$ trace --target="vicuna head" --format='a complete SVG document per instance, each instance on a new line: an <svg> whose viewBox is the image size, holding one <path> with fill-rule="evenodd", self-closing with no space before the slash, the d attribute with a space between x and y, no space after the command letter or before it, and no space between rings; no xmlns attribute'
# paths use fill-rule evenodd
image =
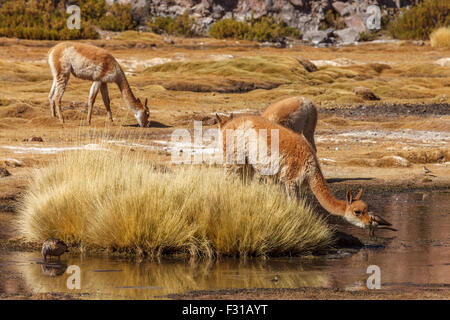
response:
<svg viewBox="0 0 450 320"><path fill-rule="evenodd" d="M223 116L225 115L219 116L216 112L216 117L218 125L219 125L219 129L222 129L224 125L228 122L233 119L233 113L230 114L230 116Z"/></svg>
<svg viewBox="0 0 450 320"><path fill-rule="evenodd" d="M373 234L373 230L377 228L388 228L386 226L391 226L391 224L385 220L369 211L368 206L361 198L363 191L361 188L356 197L353 198L352 193L348 188L346 195L346 199L347 203L344 217L348 222L352 224L365 229L369 228L371 230L371 234ZM394 228L389 228L388 229L396 231Z"/></svg>
<svg viewBox="0 0 450 320"><path fill-rule="evenodd" d="M141 103L140 99L137 99L138 105L138 110L134 110L134 114L136 119L141 127L147 127L149 123L149 115L150 117L149 110L147 103L148 99L146 97L144 105Z"/></svg>

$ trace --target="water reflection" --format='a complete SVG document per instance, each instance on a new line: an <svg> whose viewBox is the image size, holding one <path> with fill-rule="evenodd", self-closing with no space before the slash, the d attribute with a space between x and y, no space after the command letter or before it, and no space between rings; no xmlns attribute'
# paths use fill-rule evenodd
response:
<svg viewBox="0 0 450 320"><path fill-rule="evenodd" d="M52 277L57 277L62 275L66 272L67 266L67 264L63 263L42 263L41 266L41 270L42 274Z"/></svg>
<svg viewBox="0 0 450 320"><path fill-rule="evenodd" d="M81 270L81 291L90 293L91 298L130 298L147 299L174 293L185 292L191 290L209 290L227 288L268 288L283 287L287 288L306 287L324 287L330 285L327 274L314 268L310 265L301 263L300 259L291 259L269 260L253 259L245 261L237 259L225 259L218 262L205 262L191 263L187 261L168 259L157 262L146 261L141 263L93 257L77 258L68 257L65 262L69 265L78 265ZM30 262L20 268L29 289L34 293L47 292L52 291L74 293L66 288L67 275L56 278L45 277L42 268L37 267L35 260L40 258L36 254L17 253L21 258ZM272 281L275 275L279 276L277 282Z"/></svg>

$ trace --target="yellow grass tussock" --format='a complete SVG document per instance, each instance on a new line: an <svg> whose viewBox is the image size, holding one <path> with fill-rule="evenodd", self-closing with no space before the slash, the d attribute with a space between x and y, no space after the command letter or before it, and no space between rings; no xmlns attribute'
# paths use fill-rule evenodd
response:
<svg viewBox="0 0 450 320"><path fill-rule="evenodd" d="M431 46L434 47L450 47L450 27L442 27L437 29L430 34L430 38Z"/></svg>
<svg viewBox="0 0 450 320"><path fill-rule="evenodd" d="M100 152L73 152L60 157L53 165L39 171L24 198L20 212L19 227L26 239L36 241L51 237L57 237L71 244L86 248L103 248L133 253L155 255L175 253L186 253L192 256L213 256L217 255L238 256L257 256L307 253L324 248L331 243L332 232L321 217L302 201L288 201L282 189L275 185L265 185L253 180L245 184L235 177L225 177L221 169L190 167L177 167L170 170L161 170L134 153L120 153L109 150Z"/></svg>

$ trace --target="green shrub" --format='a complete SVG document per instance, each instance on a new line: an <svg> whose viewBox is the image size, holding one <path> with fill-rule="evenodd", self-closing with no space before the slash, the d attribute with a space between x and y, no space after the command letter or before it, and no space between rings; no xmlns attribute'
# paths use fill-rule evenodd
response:
<svg viewBox="0 0 450 320"><path fill-rule="evenodd" d="M344 19L335 11L331 9L329 9L325 14L325 18L322 22L321 20L320 26L319 26L321 30L325 30L329 28L330 27L337 29L337 30L345 28L346 26Z"/></svg>
<svg viewBox="0 0 450 320"><path fill-rule="evenodd" d="M120 31L134 29L136 24L133 18L131 5L126 5L115 3L109 7L104 0L80 0L72 3L80 6L81 14L81 30L72 30L68 29L66 23L69 16L66 12L65 1L41 0L7 0L2 2L0 9L0 36L40 40L64 40L87 39L94 39L98 37L94 25L107 30Z"/></svg>
<svg viewBox="0 0 450 320"><path fill-rule="evenodd" d="M245 39L249 31L249 26L246 22L242 22L232 19L224 19L216 22L210 27L209 31L209 35L215 38L222 39Z"/></svg>
<svg viewBox="0 0 450 320"><path fill-rule="evenodd" d="M62 1L55 6L52 0L30 0L28 1L22 0L16 1L5 1L0 8L0 36L40 40L66 40L79 39L96 38L97 34L92 25L87 22L82 23L81 30L69 30L66 25L68 15L65 11L64 2Z"/></svg>
<svg viewBox="0 0 450 320"><path fill-rule="evenodd" d="M160 16L149 20L148 25L152 32L160 34L166 33L171 35L184 36L188 37L197 35L193 29L194 19L189 17L187 14L183 14L183 15L172 18L167 16L165 17Z"/></svg>
<svg viewBox="0 0 450 320"><path fill-rule="evenodd" d="M370 32L370 31L368 32L360 32L359 37L360 35L360 41L372 41L377 39L378 38L378 34L374 32Z"/></svg>
<svg viewBox="0 0 450 320"><path fill-rule="evenodd" d="M134 20L133 20L131 4L126 4L114 3L108 10L108 12L100 18L99 25L102 29L114 31L120 31L131 30L136 28L136 24Z"/></svg>
<svg viewBox="0 0 450 320"><path fill-rule="evenodd" d="M276 20L272 17L263 17L260 19L250 19L249 21L241 22L231 19L224 19L216 22L209 28L209 35L215 38L221 39L228 38L240 40L251 40L265 42L265 41L272 42L278 41L285 37L293 37L300 38L300 32L295 28L287 26L284 22Z"/></svg>
<svg viewBox="0 0 450 320"><path fill-rule="evenodd" d="M418 39L427 40L431 32L435 29L442 26L450 26L450 1L446 0L426 0L418 6L402 11L398 18L389 25L388 30L394 38L401 39Z"/></svg>

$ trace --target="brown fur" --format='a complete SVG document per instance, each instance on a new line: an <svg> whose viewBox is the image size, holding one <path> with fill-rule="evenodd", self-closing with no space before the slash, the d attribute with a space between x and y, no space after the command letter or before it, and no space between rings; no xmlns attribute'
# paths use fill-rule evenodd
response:
<svg viewBox="0 0 450 320"><path fill-rule="evenodd" d="M88 100L88 114L87 119L89 124L91 120L93 106L98 92L100 91L110 120L113 121L110 106L110 101L107 87L107 83L113 82L117 84L128 107L134 111L136 118L141 126L146 126L148 122L148 118L149 114L147 106L142 104L140 100L135 98L124 73L122 69L114 57L105 50L97 47L81 43L63 42L50 49L48 57L49 64L52 70L54 81L49 96L52 116L56 116L55 109L57 110L60 119L64 124L64 119L61 112L61 100L71 73L81 79L93 81Z"/></svg>
<svg viewBox="0 0 450 320"><path fill-rule="evenodd" d="M279 136L279 153L280 169L275 178L285 185L289 195L292 194L298 188L307 183L319 202L329 213L341 216L351 223L364 228L369 227L372 221L367 204L360 200L362 191L353 199L349 190L347 193L347 197L346 201L340 200L335 197L330 190L320 168L319 163L313 148L307 139L301 134L296 133L288 128L272 122L260 116L242 116L228 121L221 127L222 138L223 154L226 155L226 138L227 130L235 130L240 129L242 133L249 129L254 129L259 135L259 129L267 129L267 142L269 151L272 137L271 130L277 128ZM228 172L237 168L241 170L250 165L226 164ZM252 165L253 169L258 171L258 166ZM248 140L245 152L248 153ZM236 148L234 151L236 158Z"/></svg>
<svg viewBox="0 0 450 320"><path fill-rule="evenodd" d="M303 134L312 146L316 153L316 147L314 137L318 116L317 110L313 103L304 97L297 96L284 99L269 106L261 115L263 117L273 122L284 126L298 133ZM216 115L218 122L219 128L221 128L229 121L235 117L232 113L229 117ZM248 116L248 114L241 114L236 117Z"/></svg>
<svg viewBox="0 0 450 320"><path fill-rule="evenodd" d="M316 128L318 115L317 110L313 103L304 97L297 96L284 99L269 106L262 114L263 117L271 121L282 125L289 128L298 133L302 133L308 140L316 152L316 148L314 138L314 133Z"/></svg>

